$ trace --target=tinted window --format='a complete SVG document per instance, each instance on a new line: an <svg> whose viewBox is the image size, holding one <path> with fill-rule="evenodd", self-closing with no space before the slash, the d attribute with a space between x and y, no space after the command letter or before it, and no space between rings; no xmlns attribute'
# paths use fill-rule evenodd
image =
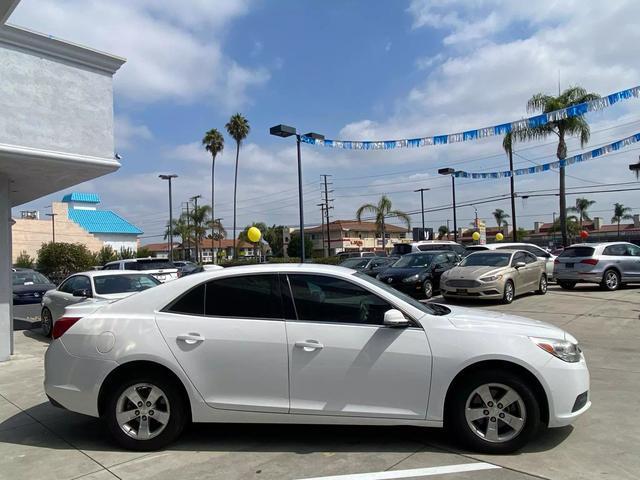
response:
<svg viewBox="0 0 640 480"><path fill-rule="evenodd" d="M38 272L31 270L21 270L19 271L13 272L12 279L13 285L20 285L43 284L51 284L51 282L44 276Z"/></svg>
<svg viewBox="0 0 640 480"><path fill-rule="evenodd" d="M114 263L116 264L109 264L107 265L102 269L107 270L119 270L120 264L118 263Z"/></svg>
<svg viewBox="0 0 640 480"><path fill-rule="evenodd" d="M518 252L514 254L511 264L513 266L520 262L525 262L526 264L526 257L525 253L521 252Z"/></svg>
<svg viewBox="0 0 640 480"><path fill-rule="evenodd" d="M410 244L395 244L392 253L395 255L404 255L409 253L413 250Z"/></svg>
<svg viewBox="0 0 640 480"><path fill-rule="evenodd" d="M212 281L207 283L206 291L205 314L211 316L253 318L283 318L281 301L277 275L249 275L247 276L235 276Z"/></svg>
<svg viewBox="0 0 640 480"><path fill-rule="evenodd" d="M169 305L165 310L169 312L192 315L204 315L205 295L205 285L201 284L185 293Z"/></svg>
<svg viewBox="0 0 640 480"><path fill-rule="evenodd" d="M126 275L107 275L94 277L95 290L97 294L110 294L142 291L155 286L161 283L151 276L146 274L128 274Z"/></svg>
<svg viewBox="0 0 640 480"><path fill-rule="evenodd" d="M466 257L460 264L460 266L486 266L501 267L508 266L511 257L511 253L476 252Z"/></svg>
<svg viewBox="0 0 640 480"><path fill-rule="evenodd" d="M489 250L489 248L485 246L480 245L476 245L474 246L470 246L466 248L467 252L480 251L484 251ZM503 249L507 248L509 247L497 247Z"/></svg>
<svg viewBox="0 0 640 480"><path fill-rule="evenodd" d="M627 253L627 245L623 244L620 244L616 245L610 245L604 248L603 255L612 256L625 256Z"/></svg>
<svg viewBox="0 0 640 480"><path fill-rule="evenodd" d="M176 268L170 261L161 259L150 259L146 260L138 260L134 262L125 262L125 269L130 270L142 270L140 271L149 270L172 269Z"/></svg>
<svg viewBox="0 0 640 480"><path fill-rule="evenodd" d="M444 245L440 244L423 244L425 245L420 245L416 248L421 251L444 250L452 250L451 245L447 244Z"/></svg>
<svg viewBox="0 0 640 480"><path fill-rule="evenodd" d="M627 245L627 255L634 256L640 256L640 247L639 247L635 245Z"/></svg>
<svg viewBox="0 0 640 480"><path fill-rule="evenodd" d="M341 323L383 325L384 312L393 308L389 303L372 293L348 281L328 276L304 275L289 275L290 283L299 320Z"/></svg>
<svg viewBox="0 0 640 480"><path fill-rule="evenodd" d="M591 257L594 253L594 248L590 247L567 247L558 257Z"/></svg>
<svg viewBox="0 0 640 480"><path fill-rule="evenodd" d="M525 263L530 264L534 263L538 261L538 259L535 255L530 253L526 253L525 256Z"/></svg>
<svg viewBox="0 0 640 480"><path fill-rule="evenodd" d="M429 265L432 261L436 255L427 253L422 253L418 254L412 254L406 255L400 258L393 266L393 268L405 268L424 267Z"/></svg>
<svg viewBox="0 0 640 480"><path fill-rule="evenodd" d="M537 257L542 257L547 258L549 257L549 253L540 248L533 246L522 246L521 248L531 253L532 254Z"/></svg>
<svg viewBox="0 0 640 480"><path fill-rule="evenodd" d="M69 278L65 281L59 286L58 290L65 293L69 293L69 294L73 293L73 285L75 281L76 277L73 277Z"/></svg>
<svg viewBox="0 0 640 480"><path fill-rule="evenodd" d="M350 258L340 263L340 266L347 268L364 268L367 264L369 261L369 259L357 258Z"/></svg>

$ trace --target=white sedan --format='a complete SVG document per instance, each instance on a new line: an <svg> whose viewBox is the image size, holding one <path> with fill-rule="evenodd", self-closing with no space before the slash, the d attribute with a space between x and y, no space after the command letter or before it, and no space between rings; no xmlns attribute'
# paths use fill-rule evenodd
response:
<svg viewBox="0 0 640 480"><path fill-rule="evenodd" d="M127 297L133 294L159 285L161 282L149 274L136 271L125 271L90 271L78 273L68 277L55 289L47 291L42 299L41 323L44 336L51 336L56 320L60 318L67 307L83 302L112 301Z"/></svg>
<svg viewBox="0 0 640 480"><path fill-rule="evenodd" d="M52 403L72 411L104 419L112 435L123 447L139 450L157 450L177 438L187 422L223 422L446 426L462 443L475 450L497 453L510 452L523 446L543 424L553 428L568 425L590 407L588 369L575 337L554 326L522 317L419 302L366 275L338 266L280 264L239 267L191 275L159 286L82 315L61 318L45 358L45 390Z"/></svg>

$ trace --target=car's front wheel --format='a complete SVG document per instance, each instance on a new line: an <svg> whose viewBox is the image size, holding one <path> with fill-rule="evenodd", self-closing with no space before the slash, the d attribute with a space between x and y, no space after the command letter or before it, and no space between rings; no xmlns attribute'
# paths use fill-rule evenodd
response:
<svg viewBox="0 0 640 480"><path fill-rule="evenodd" d="M505 284L503 295L503 299L502 300L504 304L508 304L512 303L513 300L515 295L514 285L512 281L508 280Z"/></svg>
<svg viewBox="0 0 640 480"><path fill-rule="evenodd" d="M116 441L125 448L133 450L148 451L160 449L173 441L180 435L187 421L186 408L181 392L173 382L156 374L141 374L128 378L114 387L108 395L104 416L108 429Z"/></svg>
<svg viewBox="0 0 640 480"><path fill-rule="evenodd" d="M423 284L423 292L425 296L426 299L431 299L433 296L433 284L431 280L426 280Z"/></svg>
<svg viewBox="0 0 640 480"><path fill-rule="evenodd" d="M41 314L41 326L42 332L45 337L51 337L53 326L53 320L51 312L47 307L43 307Z"/></svg>
<svg viewBox="0 0 640 480"><path fill-rule="evenodd" d="M463 379L452 395L451 403L448 407L448 424L450 433L468 447L476 451L498 454L512 452L520 448L538 431L541 421L539 404L531 388L518 376L508 371L489 370L472 374Z"/></svg>

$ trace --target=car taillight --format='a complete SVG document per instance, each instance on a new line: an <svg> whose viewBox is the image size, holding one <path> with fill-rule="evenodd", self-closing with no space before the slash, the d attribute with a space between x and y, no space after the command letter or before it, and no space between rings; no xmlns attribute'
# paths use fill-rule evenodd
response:
<svg viewBox="0 0 640 480"><path fill-rule="evenodd" d="M82 317L62 317L55 321L53 329L52 334L53 339L56 339L60 337Z"/></svg>
<svg viewBox="0 0 640 480"><path fill-rule="evenodd" d="M588 258L590 259L584 259L579 263L591 265L596 265L598 262L598 260L593 258Z"/></svg>

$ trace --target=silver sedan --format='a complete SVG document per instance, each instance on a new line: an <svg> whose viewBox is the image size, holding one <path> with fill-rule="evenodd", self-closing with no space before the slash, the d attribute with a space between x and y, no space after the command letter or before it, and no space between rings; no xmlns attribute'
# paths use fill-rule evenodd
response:
<svg viewBox="0 0 640 480"><path fill-rule="evenodd" d="M444 298L455 298L498 299L508 304L512 302L515 296L534 291L541 294L545 294L547 290L547 277L545 267L545 263L529 252L522 250L488 250L470 254L457 266L446 272L441 276L440 287Z"/></svg>

